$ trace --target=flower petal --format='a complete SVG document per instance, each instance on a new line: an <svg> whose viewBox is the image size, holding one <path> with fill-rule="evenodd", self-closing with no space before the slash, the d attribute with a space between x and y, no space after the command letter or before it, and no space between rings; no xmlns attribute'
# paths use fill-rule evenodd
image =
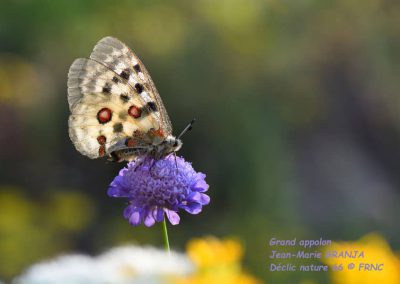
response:
<svg viewBox="0 0 400 284"><path fill-rule="evenodd" d="M123 214L124 218L129 219L132 214L133 213L135 208L134 207L133 205L130 205L128 206L124 209Z"/></svg>
<svg viewBox="0 0 400 284"><path fill-rule="evenodd" d="M201 180L198 180L192 188L192 190L199 192L204 192L208 190L209 186L205 181L204 179L199 179Z"/></svg>
<svg viewBox="0 0 400 284"><path fill-rule="evenodd" d="M144 222L145 226L150 227L154 225L156 221L154 217L153 216L152 211L150 211L150 213L149 211L145 217Z"/></svg>
<svg viewBox="0 0 400 284"><path fill-rule="evenodd" d="M107 192L108 196L113 197L127 197L127 192L126 194L125 188L118 186L110 186Z"/></svg>
<svg viewBox="0 0 400 284"><path fill-rule="evenodd" d="M188 202L188 204L186 205L181 206L181 208L182 208L188 212L188 213L192 214L196 214L200 213L202 209L202 205L196 202Z"/></svg>
<svg viewBox="0 0 400 284"><path fill-rule="evenodd" d="M129 219L129 223L134 226L136 226L140 224L141 222L141 217L139 212L137 211L136 211L132 213Z"/></svg>
<svg viewBox="0 0 400 284"><path fill-rule="evenodd" d="M178 214L176 212L171 210L166 209L164 210L166 214L168 219L172 225L176 225L179 224L180 220L180 218Z"/></svg>
<svg viewBox="0 0 400 284"><path fill-rule="evenodd" d="M162 208L158 207L153 210L153 215L154 219L158 222L162 222L164 219L164 212Z"/></svg>
<svg viewBox="0 0 400 284"><path fill-rule="evenodd" d="M193 193L189 195L188 199L189 201L193 201L201 204L202 205L207 205L210 201L210 197L208 195L198 192L193 192Z"/></svg>

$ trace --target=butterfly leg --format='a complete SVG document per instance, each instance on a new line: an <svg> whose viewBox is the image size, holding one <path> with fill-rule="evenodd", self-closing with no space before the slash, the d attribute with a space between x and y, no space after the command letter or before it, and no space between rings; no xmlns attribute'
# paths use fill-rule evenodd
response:
<svg viewBox="0 0 400 284"><path fill-rule="evenodd" d="M142 166L143 166L146 160L146 157L142 156L139 156L136 158L134 170L135 171Z"/></svg>
<svg viewBox="0 0 400 284"><path fill-rule="evenodd" d="M176 169L176 173L178 173L178 169L177 158L176 152L173 152L174 157L175 161Z"/></svg>
<svg viewBox="0 0 400 284"><path fill-rule="evenodd" d="M151 160L151 164L149 169L150 173L153 178L157 178L158 177L154 174L153 173L153 168L157 163L158 160L157 160L153 159L155 160Z"/></svg>

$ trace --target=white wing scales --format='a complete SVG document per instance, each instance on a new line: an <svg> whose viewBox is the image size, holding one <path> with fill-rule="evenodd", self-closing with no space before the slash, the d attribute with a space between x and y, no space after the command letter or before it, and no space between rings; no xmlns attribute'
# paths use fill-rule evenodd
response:
<svg viewBox="0 0 400 284"><path fill-rule="evenodd" d="M121 42L111 37L105 37L97 43L92 52L90 58L94 60L102 63L117 74L121 74L125 70L129 70L128 79L128 83L133 87L140 81L144 82L144 76L136 76L136 73L132 72L134 68L139 62L131 55L130 49Z"/></svg>

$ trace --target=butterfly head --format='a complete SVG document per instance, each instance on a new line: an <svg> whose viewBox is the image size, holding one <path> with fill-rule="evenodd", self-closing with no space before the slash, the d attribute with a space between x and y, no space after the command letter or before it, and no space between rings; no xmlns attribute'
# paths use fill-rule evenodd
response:
<svg viewBox="0 0 400 284"><path fill-rule="evenodd" d="M171 135L166 138L164 142L165 144L165 153L168 154L179 151L183 144L181 138L184 134L191 130L195 121L195 119L192 119L192 120L183 130L177 137L175 137Z"/></svg>
<svg viewBox="0 0 400 284"><path fill-rule="evenodd" d="M168 136L165 141L166 147L166 151L167 149L168 154L174 152L176 152L180 150L183 144L181 139L175 137L171 135L172 136Z"/></svg>

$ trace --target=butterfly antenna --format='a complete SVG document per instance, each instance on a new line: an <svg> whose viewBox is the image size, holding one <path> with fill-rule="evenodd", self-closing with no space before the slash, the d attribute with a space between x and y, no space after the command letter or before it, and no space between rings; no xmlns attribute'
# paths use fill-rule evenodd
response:
<svg viewBox="0 0 400 284"><path fill-rule="evenodd" d="M194 117L191 121L183 130L178 136L177 139L180 139L184 134L192 129L193 125L196 120Z"/></svg>

